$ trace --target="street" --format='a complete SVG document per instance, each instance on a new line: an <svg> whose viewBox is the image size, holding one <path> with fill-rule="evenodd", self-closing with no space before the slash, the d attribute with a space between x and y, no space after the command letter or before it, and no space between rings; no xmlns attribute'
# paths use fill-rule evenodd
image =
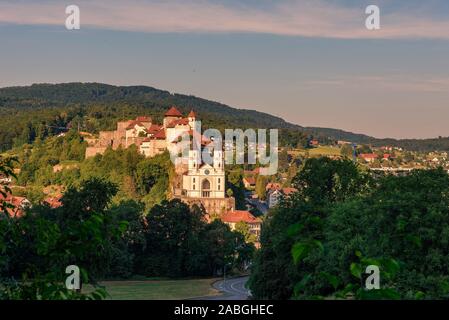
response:
<svg viewBox="0 0 449 320"><path fill-rule="evenodd" d="M222 293L224 295L210 297L206 297L201 300L247 300L250 295L250 291L244 287L249 278L250 277L244 277L234 278L218 281L213 284L213 287Z"/></svg>

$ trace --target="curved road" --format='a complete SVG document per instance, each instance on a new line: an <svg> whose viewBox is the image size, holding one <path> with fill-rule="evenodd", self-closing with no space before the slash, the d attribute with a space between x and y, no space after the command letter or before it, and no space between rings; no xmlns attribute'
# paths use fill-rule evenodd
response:
<svg viewBox="0 0 449 320"><path fill-rule="evenodd" d="M225 281L221 280L214 283L213 287L222 293L224 295L211 297L206 297L205 300L247 300L250 295L250 291L244 287L248 280L248 276L244 277L226 279Z"/></svg>

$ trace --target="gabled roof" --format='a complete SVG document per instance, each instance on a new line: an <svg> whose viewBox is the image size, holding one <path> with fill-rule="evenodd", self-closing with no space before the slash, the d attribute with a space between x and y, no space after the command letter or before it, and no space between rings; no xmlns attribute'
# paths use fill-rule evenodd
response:
<svg viewBox="0 0 449 320"><path fill-rule="evenodd" d="M179 142L179 138L180 140L184 135L188 134L192 140L193 136L193 130L190 129L189 131L185 131L181 132L175 137L170 141L173 142ZM209 139L203 135L201 135L201 145L204 146L209 145L207 144L211 143L210 139ZM191 139L190 141L192 141Z"/></svg>
<svg viewBox="0 0 449 320"><path fill-rule="evenodd" d="M296 188L288 187L284 188L283 187L282 191L285 195L289 195L298 191Z"/></svg>
<svg viewBox="0 0 449 320"><path fill-rule="evenodd" d="M378 157L378 155L374 153L371 153L367 154L360 154L360 157L366 159L377 159Z"/></svg>
<svg viewBox="0 0 449 320"><path fill-rule="evenodd" d="M178 109L174 106L173 106L165 113L165 117L182 117L182 115Z"/></svg>
<svg viewBox="0 0 449 320"><path fill-rule="evenodd" d="M161 129L163 130L159 130L154 136L154 139L161 140L165 140L166 138L165 130Z"/></svg>
<svg viewBox="0 0 449 320"><path fill-rule="evenodd" d="M261 219L255 217L251 212L243 210L236 210L232 211L229 211L225 213L220 217L223 222L232 223L244 222L249 223L261 223Z"/></svg>
<svg viewBox="0 0 449 320"><path fill-rule="evenodd" d="M174 120L167 125L168 128L173 128L178 125L182 125L186 126L189 125L189 120L185 118L181 119Z"/></svg>
<svg viewBox="0 0 449 320"><path fill-rule="evenodd" d="M46 203L52 208L58 208L63 205L62 204L60 200L61 200L62 195L55 197L48 197L44 199L44 203Z"/></svg>
<svg viewBox="0 0 449 320"><path fill-rule="evenodd" d="M244 180L251 185L252 185L256 184L256 181L254 177L244 177L243 180Z"/></svg>
<svg viewBox="0 0 449 320"><path fill-rule="evenodd" d="M188 115L188 118L196 118L196 115L194 111L192 109Z"/></svg>
<svg viewBox="0 0 449 320"><path fill-rule="evenodd" d="M141 122L137 120L133 120L126 128L126 130L130 130L134 128L137 125L141 127L145 127Z"/></svg>
<svg viewBox="0 0 449 320"><path fill-rule="evenodd" d="M152 122L152 118L147 116L140 116L136 118L136 121L145 122Z"/></svg>
<svg viewBox="0 0 449 320"><path fill-rule="evenodd" d="M268 183L266 186L266 190L279 190L281 187L282 186L278 183Z"/></svg>
<svg viewBox="0 0 449 320"><path fill-rule="evenodd" d="M156 124L152 124L147 130L147 133L150 134L154 135L155 134L162 129L162 126Z"/></svg>
<svg viewBox="0 0 449 320"><path fill-rule="evenodd" d="M27 198L18 196L13 196L9 193L5 198L4 196L0 194L0 200L1 200L9 204L13 205L13 208L7 208L6 210L10 217L21 217L24 213L24 209L29 206L31 205L31 204Z"/></svg>

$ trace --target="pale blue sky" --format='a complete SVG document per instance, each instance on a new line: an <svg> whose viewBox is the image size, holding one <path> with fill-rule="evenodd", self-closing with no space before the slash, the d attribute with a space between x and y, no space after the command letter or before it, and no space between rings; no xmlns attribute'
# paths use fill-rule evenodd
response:
<svg viewBox="0 0 449 320"><path fill-rule="evenodd" d="M0 1L0 87L46 82L50 83L80 81L128 85L142 84L180 93L191 94L225 103L235 107L254 109L281 116L291 122L306 126L328 126L383 137L422 137L449 136L449 1L389 1L325 1L212 0L158 1L142 0L120 1L116 0L70 1L26 0ZM371 3L380 5L382 29L377 33L364 29L364 8ZM64 27L65 16L64 9L67 4L79 4L81 11L81 31L67 31Z"/></svg>

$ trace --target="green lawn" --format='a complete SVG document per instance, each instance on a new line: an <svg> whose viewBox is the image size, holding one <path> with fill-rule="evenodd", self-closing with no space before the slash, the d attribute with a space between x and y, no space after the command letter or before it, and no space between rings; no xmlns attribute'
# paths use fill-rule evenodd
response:
<svg viewBox="0 0 449 320"><path fill-rule="evenodd" d="M213 295L219 295L218 291L212 288L212 283L219 279L192 279L188 280L156 280L134 281L107 281L100 283L105 286L107 291L110 296L108 299L119 300L161 300L165 299L169 300L184 299L206 296Z"/></svg>
<svg viewBox="0 0 449 320"><path fill-rule="evenodd" d="M317 155L326 156L339 156L340 154L340 149L339 147L327 146L319 146L319 147L307 149L308 150L302 149L296 149L291 151L292 154L297 155L299 154L303 155L307 152L308 152L310 156L319 156Z"/></svg>

